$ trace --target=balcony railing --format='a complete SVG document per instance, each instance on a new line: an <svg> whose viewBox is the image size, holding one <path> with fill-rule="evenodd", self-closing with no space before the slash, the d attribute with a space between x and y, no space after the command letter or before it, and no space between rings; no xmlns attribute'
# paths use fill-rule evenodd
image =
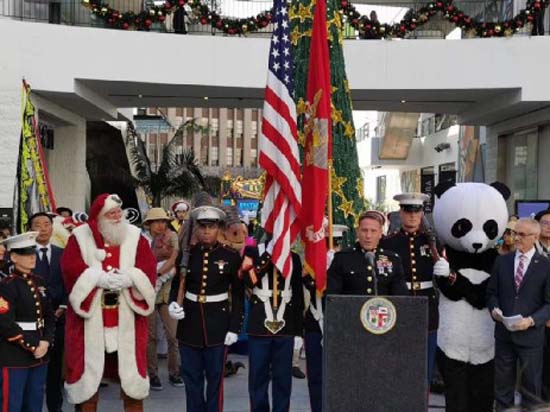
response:
<svg viewBox="0 0 550 412"><path fill-rule="evenodd" d="M81 0L0 0L0 16L26 21L31 21L55 24L104 28L111 28L104 20L93 15L89 9L83 6ZM493 22L505 20L513 17L513 0L459 0L453 2L454 6L460 9L477 21ZM224 0L221 4L215 0L206 0L204 3L224 17L242 18L256 15L271 8L272 1L258 1ZM202 25L198 19L188 15L184 17L185 24L178 23L179 19L170 13L163 23L154 23L148 30L157 32L223 35L223 32L208 25ZM427 38L444 38L457 27L437 14L426 24L407 34L406 38L416 39ZM418 9L427 1L417 0L389 6L377 6L381 22L391 24L399 22L409 8ZM165 1L157 0L110 0L109 6L122 12L131 11L137 13L155 4L160 5ZM360 34L344 21L343 35L347 39L358 39ZM271 24L264 28L246 35L257 36L269 36L273 28ZM355 7L362 14L368 16L374 6L356 3ZM527 26L522 32L529 33Z"/></svg>

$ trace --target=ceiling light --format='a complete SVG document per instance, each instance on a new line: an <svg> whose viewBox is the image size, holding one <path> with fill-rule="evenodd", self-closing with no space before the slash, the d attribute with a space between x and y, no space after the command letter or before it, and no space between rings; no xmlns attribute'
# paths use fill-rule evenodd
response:
<svg viewBox="0 0 550 412"><path fill-rule="evenodd" d="M402 105L403 104L406 103L406 100L401 100Z"/></svg>
<svg viewBox="0 0 550 412"><path fill-rule="evenodd" d="M143 96L142 94L138 94L138 96L136 96L140 99L144 97Z"/></svg>
<svg viewBox="0 0 550 412"><path fill-rule="evenodd" d="M203 98L204 100L208 100L208 96L204 96Z"/></svg>

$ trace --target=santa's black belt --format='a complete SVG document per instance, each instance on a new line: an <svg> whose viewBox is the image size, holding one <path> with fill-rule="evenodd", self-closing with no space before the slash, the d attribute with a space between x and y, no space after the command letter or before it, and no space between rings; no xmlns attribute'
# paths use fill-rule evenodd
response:
<svg viewBox="0 0 550 412"><path fill-rule="evenodd" d="M119 293L115 291L105 291L103 292L102 301L102 308L114 308L118 307L119 303Z"/></svg>

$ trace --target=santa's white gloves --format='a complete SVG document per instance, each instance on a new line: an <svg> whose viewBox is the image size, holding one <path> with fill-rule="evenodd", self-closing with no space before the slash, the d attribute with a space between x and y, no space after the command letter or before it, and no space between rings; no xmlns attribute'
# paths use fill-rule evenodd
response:
<svg viewBox="0 0 550 412"><path fill-rule="evenodd" d="M442 258L441 258L434 264L433 273L436 276L445 277L449 277L450 273L450 267L448 261Z"/></svg>
<svg viewBox="0 0 550 412"><path fill-rule="evenodd" d="M129 275L123 272L117 272L119 273L115 273L114 276L121 278L119 279L122 286L121 289L124 289L129 288L133 286L133 282Z"/></svg>
<svg viewBox="0 0 550 412"><path fill-rule="evenodd" d="M124 286L124 281L122 277L114 273L110 272L102 272L96 284L99 288L111 290L121 290Z"/></svg>
<svg viewBox="0 0 550 412"><path fill-rule="evenodd" d="M227 332L224 343L226 346L230 346L237 342L238 340L238 335L235 333L231 332Z"/></svg>
<svg viewBox="0 0 550 412"><path fill-rule="evenodd" d="M294 351L300 351L303 346L303 342L304 344L303 338L298 336L295 336L294 339Z"/></svg>
<svg viewBox="0 0 550 412"><path fill-rule="evenodd" d="M169 315L172 319L179 320L184 319L185 317L185 313L183 307L182 307L176 302L171 302L168 307Z"/></svg>

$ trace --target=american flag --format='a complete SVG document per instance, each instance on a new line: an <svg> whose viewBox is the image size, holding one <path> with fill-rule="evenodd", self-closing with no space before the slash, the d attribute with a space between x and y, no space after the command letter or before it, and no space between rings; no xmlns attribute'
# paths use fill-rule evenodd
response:
<svg viewBox="0 0 550 412"><path fill-rule="evenodd" d="M271 43L261 132L259 142L259 164L267 173L261 217L263 228L274 236L266 249L272 255L272 261L285 278L292 272L291 246L301 228L299 220L302 198L301 190L299 152L297 140L296 107L293 97L294 91L294 63L292 55L288 11L288 6L285 0L274 0L275 25Z"/></svg>

